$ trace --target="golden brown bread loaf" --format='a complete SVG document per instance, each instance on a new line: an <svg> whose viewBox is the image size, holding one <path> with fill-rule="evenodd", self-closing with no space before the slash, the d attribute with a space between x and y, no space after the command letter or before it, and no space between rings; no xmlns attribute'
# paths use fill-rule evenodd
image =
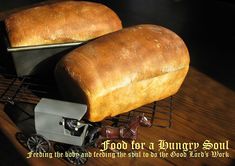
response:
<svg viewBox="0 0 235 166"><path fill-rule="evenodd" d="M80 1L65 1L52 4L36 7L18 12L9 16L5 21L6 28L8 32L8 36L12 47L16 47L49 44L69 42L80 41L86 41L120 29L122 28L121 22L117 15L110 9L102 4L90 2Z"/></svg>
<svg viewBox="0 0 235 166"><path fill-rule="evenodd" d="M59 87L66 98L75 101L80 101L83 97L88 106L88 116L89 120L94 122L103 120L104 118L117 115L134 109L157 100L163 99L176 93L180 87L185 77L189 67L189 56L187 48L181 38L171 31L162 27L153 25L140 25L121 30L101 37L73 51L63 58L57 65L55 74Z"/></svg>

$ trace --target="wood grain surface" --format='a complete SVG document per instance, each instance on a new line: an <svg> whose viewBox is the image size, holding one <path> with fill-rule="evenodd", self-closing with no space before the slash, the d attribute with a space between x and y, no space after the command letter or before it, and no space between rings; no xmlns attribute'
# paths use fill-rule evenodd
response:
<svg viewBox="0 0 235 166"><path fill-rule="evenodd" d="M138 141L147 143L154 142L157 144L158 140L166 140L170 142L197 142L201 143L208 139L212 142L223 142L229 139L229 151L230 157L226 158L174 158L170 157L166 158L115 158L116 159L108 158L89 158L89 159L86 165L89 166L100 165L105 166L107 165L140 166L144 165L149 166L153 165L166 166L178 165L179 166L189 165L196 166L231 166L235 164L235 117L234 113L235 109L235 92L229 89L202 73L191 67L185 81L180 90L174 97L173 106L173 119L171 128L161 128L157 127L145 128L140 128L138 134ZM28 151L19 144L15 137L15 133L19 130L4 112L4 104L0 102L0 130L17 150L16 150L24 159ZM58 159L46 159L33 158L26 160L29 165L69 165L64 160ZM0 19L4 19L9 13L16 11L20 9L14 9L16 10L2 13L0 11ZM10 154L6 154L0 157L0 161L4 158L11 158ZM97 151L97 149L88 149L91 151Z"/></svg>
<svg viewBox="0 0 235 166"><path fill-rule="evenodd" d="M139 131L138 142L144 142L148 143L153 142L157 144L159 140L166 140L170 142L197 142L201 143L208 139L212 142L223 142L229 139L229 148L230 158L174 158L170 157L166 158L114 158L116 159L108 158L89 158L89 159L86 165L112 165L116 164L129 165L187 165L201 165L222 166L224 165L229 166L234 164L235 156L235 144L234 140L235 136L235 124L234 126L235 118L234 113L235 107L234 103L235 99L235 93L227 88L191 67L184 83L179 92L174 96L173 105L173 122L171 128L161 128L157 127L145 128L141 127ZM19 144L15 138L15 133L19 130L3 111L4 107L2 103L0 106L0 129L15 146L22 155L26 156L27 151ZM42 159L32 158L27 162L31 165L63 165L67 164L63 160L55 159ZM88 149L91 151L100 151L96 149Z"/></svg>

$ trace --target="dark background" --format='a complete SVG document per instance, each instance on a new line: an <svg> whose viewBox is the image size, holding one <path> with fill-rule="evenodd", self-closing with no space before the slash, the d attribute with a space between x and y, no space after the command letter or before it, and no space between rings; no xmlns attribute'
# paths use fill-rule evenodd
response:
<svg viewBox="0 0 235 166"><path fill-rule="evenodd" d="M99 2L105 4L114 10L119 16L123 22L123 26L129 26L137 24L148 23L160 25L171 29L183 38L189 49L191 58L191 65L195 67L199 70L228 87L235 90L235 69L233 60L235 55L234 47L235 41L235 4L233 0L165 0L89 0L92 1ZM24 6L37 3L44 0L0 0L0 11L5 11Z"/></svg>
<svg viewBox="0 0 235 166"><path fill-rule="evenodd" d="M114 10L122 20L125 27L137 24L147 23L160 25L171 29L183 38L189 49L191 58L191 65L231 89L235 90L235 70L233 58L235 55L235 22L235 5L234 0L185 0L90 0L93 1L100 2L105 4ZM1 157L0 165L26 165L23 159L18 155L17 150L12 147L11 143L5 139L4 135L0 132L0 141L1 145L0 156L7 156L4 154L10 154L9 158ZM40 2L44 0L0 0L0 12L6 11Z"/></svg>

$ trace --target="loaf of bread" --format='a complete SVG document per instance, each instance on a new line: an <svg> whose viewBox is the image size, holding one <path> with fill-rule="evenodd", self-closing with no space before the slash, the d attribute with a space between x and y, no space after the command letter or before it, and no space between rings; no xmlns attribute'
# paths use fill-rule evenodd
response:
<svg viewBox="0 0 235 166"><path fill-rule="evenodd" d="M110 9L102 4L90 2L80 1L65 1L36 7L21 11L17 13L13 14L6 18L5 22L6 28L8 35L9 40L12 47L20 47L25 46L40 45L60 43L82 41L86 41L120 29L122 28L121 22L117 15Z"/></svg>
<svg viewBox="0 0 235 166"><path fill-rule="evenodd" d="M181 38L171 31L162 27L154 25L140 25L127 28L101 37L81 47L76 49L64 57L57 65L55 72L56 79L60 90L66 99L74 101L85 102L88 106L88 119L93 122L100 121L107 117L112 117L132 110L149 103L166 98L176 93L180 87L186 75L189 68L189 54L185 44Z"/></svg>

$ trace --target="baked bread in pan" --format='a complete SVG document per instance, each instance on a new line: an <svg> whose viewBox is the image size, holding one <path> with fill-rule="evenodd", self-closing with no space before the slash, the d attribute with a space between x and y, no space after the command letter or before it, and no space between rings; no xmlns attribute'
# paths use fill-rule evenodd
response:
<svg viewBox="0 0 235 166"><path fill-rule="evenodd" d="M179 89L186 75L189 68L189 54L186 46L182 39L173 32L165 28L154 25L140 25L123 29L119 31L103 36L80 47L74 50L63 58L57 65L55 72L55 76L60 90L64 97L69 100L81 102L83 100L88 106L88 120L95 122L100 121L107 117L112 117L127 112L154 101L160 100L175 94Z"/></svg>
<svg viewBox="0 0 235 166"><path fill-rule="evenodd" d="M80 1L64 1L51 4L35 7L25 10L19 12L11 15L5 19L5 23L7 32L11 47L17 47L61 43L81 41L86 41L120 29L122 28L121 22L118 16L110 9L102 4L90 2Z"/></svg>

